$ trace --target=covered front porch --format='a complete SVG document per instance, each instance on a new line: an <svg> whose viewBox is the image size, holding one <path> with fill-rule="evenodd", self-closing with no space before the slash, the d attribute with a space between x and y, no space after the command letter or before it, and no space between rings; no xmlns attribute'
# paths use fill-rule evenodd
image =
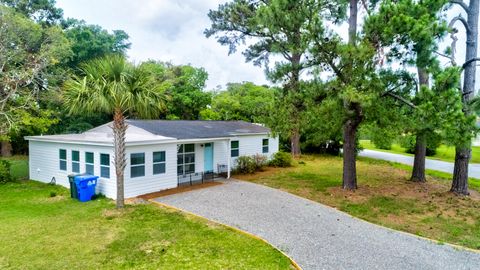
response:
<svg viewBox="0 0 480 270"><path fill-rule="evenodd" d="M177 144L177 186L189 186L196 184L200 184L208 182L212 182L218 179L226 179L230 178L231 167L230 164L230 139L228 138L214 140L210 139L190 141L182 141L182 143Z"/></svg>

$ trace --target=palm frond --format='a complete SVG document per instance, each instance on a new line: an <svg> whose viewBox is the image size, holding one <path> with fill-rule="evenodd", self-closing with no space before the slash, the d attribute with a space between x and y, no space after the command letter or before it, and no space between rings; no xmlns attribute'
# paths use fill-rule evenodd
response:
<svg viewBox="0 0 480 270"><path fill-rule="evenodd" d="M125 113L136 115L143 118L156 118L166 108L167 96L165 92L168 86L157 82L149 72L140 66L136 66L127 62L124 57L117 55L112 55L105 57L93 60L82 65L82 76L75 76L66 82L64 95L65 103L71 114L76 114L83 113L87 114L102 113L113 113L114 109L119 109Z"/></svg>

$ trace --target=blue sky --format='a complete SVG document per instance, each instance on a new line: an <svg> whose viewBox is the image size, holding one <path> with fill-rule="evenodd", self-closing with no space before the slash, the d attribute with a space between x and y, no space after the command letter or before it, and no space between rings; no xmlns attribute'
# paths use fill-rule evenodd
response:
<svg viewBox="0 0 480 270"><path fill-rule="evenodd" d="M126 31L130 36L132 46L128 53L130 59L137 62L149 59L165 61L170 61L175 64L192 64L193 66L205 68L209 74L207 89L213 89L218 85L224 85L229 82L236 82L249 81L259 84L268 84L263 69L245 61L240 51L232 55L228 56L228 48L220 45L213 38L207 39L202 32L211 24L207 16L209 9L216 9L220 3L227 2L223 0L144 0L140 1L124 0L57 0L57 5L64 10L65 16L84 20L90 24L97 24L109 30L121 29ZM457 52L457 63L463 63L465 52L465 39L464 30L458 25L460 31ZM449 18L462 12L459 8L455 8L449 11ZM346 25L340 27L340 31L346 33ZM477 73L477 86L480 80L480 69ZM449 37L444 44L450 43Z"/></svg>

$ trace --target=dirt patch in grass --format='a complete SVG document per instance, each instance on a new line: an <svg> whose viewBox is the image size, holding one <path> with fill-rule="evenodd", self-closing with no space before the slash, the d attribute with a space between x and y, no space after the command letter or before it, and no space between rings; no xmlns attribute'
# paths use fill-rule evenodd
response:
<svg viewBox="0 0 480 270"><path fill-rule="evenodd" d="M438 177L428 176L426 183L416 183L409 181L410 171L385 162L366 159L361 159L357 162L359 190L351 191L345 191L341 188L342 166L342 158L321 156L307 156L300 159L304 164L298 164L293 167L284 169L278 168L270 168L265 171L252 175L235 175L236 178L270 186L316 201L326 204L368 221L396 229L446 242L457 244L476 249L480 249L480 197L478 191L472 190L470 197L459 197L449 192L451 181Z"/></svg>
<svg viewBox="0 0 480 270"><path fill-rule="evenodd" d="M146 200L148 200L159 197L176 194L204 188L210 187L223 184L220 182L205 182L207 183L198 184L190 186L180 186L176 188L169 189L151 193L145 194L137 197Z"/></svg>

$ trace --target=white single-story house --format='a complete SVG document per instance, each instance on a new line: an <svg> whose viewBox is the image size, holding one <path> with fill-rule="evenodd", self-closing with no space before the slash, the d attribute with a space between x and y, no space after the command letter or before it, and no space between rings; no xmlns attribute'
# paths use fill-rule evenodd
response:
<svg viewBox="0 0 480 270"><path fill-rule="evenodd" d="M270 129L260 125L239 121L181 121L159 120L127 120L128 128L126 134L126 155L127 163L124 181L126 198L177 187L183 181L189 180L205 173L223 171L229 176L238 156L262 154L270 158L278 151L279 144L278 137L271 136ZM30 179L48 183L54 181L58 184L69 187L68 175L78 173L88 173L100 177L97 186L97 193L101 193L110 198L116 198L116 176L113 162L114 150L111 122L79 134L30 136L25 138L29 141L29 157Z"/></svg>

